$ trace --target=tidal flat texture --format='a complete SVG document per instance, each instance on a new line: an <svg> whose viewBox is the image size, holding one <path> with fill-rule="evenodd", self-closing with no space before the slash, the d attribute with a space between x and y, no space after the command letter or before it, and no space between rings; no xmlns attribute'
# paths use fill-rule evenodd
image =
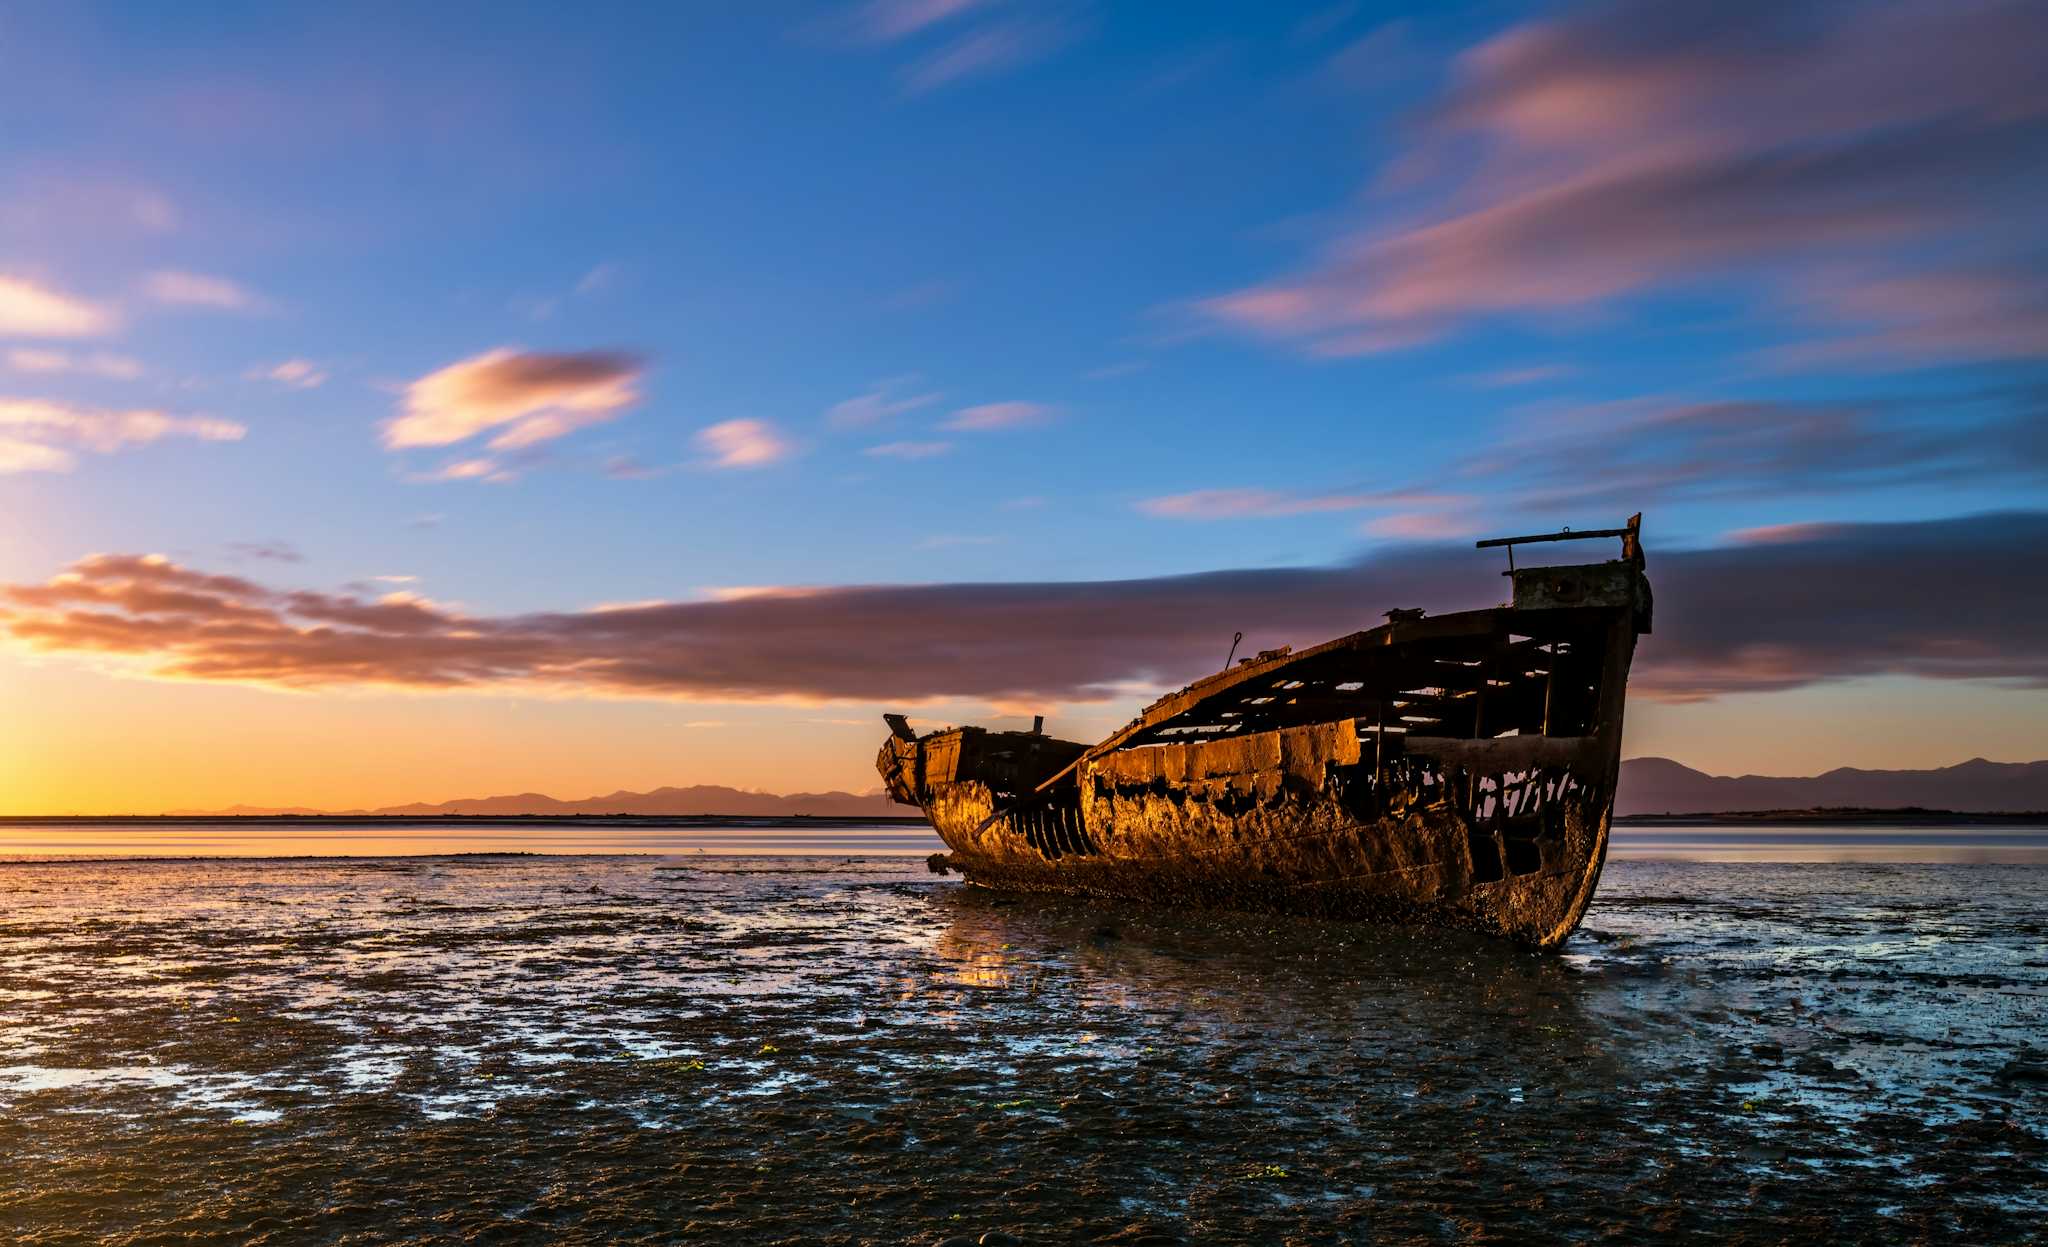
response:
<svg viewBox="0 0 2048 1247"><path fill-rule="evenodd" d="M0 865L0 1240L15 1243L1122 1243L2034 1241L2048 1209L2048 870L2038 866L1613 863L1586 924L1559 954L1535 954L1462 934L1159 911L971 890L896 859L452 858Z"/></svg>

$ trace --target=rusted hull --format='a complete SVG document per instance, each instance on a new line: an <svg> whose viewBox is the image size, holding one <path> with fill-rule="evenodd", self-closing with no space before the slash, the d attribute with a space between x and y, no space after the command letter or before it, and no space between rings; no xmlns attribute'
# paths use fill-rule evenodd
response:
<svg viewBox="0 0 2048 1247"><path fill-rule="evenodd" d="M947 863L975 883L1005 889L1065 893L1200 907L1280 911L1343 919L1426 923L1470 928L1540 946L1554 945L1576 928L1594 894L1605 858L1612 807L1612 787L1584 783L1567 766L1483 777L1469 771L1403 766L1377 784L1349 721L1273 733L1270 743L1252 737L1220 760L1215 745L1115 753L1083 765L1076 806L1058 802L1000 815L998 795L979 783L960 783L932 793L925 812L951 851ZM1480 820L1457 808L1456 789L1481 793ZM1171 781L1148 773L1191 763L1198 777Z"/></svg>
<svg viewBox="0 0 2048 1247"><path fill-rule="evenodd" d="M899 716L877 762L892 797L921 807L951 851L940 864L990 887L1473 928L1537 946L1554 946L1573 931L1593 898L1607 853L1628 672L1637 636L1650 630L1650 595L1634 521L1594 535L1624 537L1624 559L1602 564L1514 569L1512 605L1429 618L1420 611L1390 611L1388 624L1301 651L1268 651L1159 700L1125 728L1092 747L1029 733L962 728L915 736Z"/></svg>

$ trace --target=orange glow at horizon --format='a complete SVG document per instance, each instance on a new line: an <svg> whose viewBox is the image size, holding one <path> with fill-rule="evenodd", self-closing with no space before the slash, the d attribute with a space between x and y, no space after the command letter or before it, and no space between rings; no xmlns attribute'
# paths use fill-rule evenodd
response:
<svg viewBox="0 0 2048 1247"><path fill-rule="evenodd" d="M286 693L237 686L128 678L0 651L0 815L153 813L245 805L339 810L530 792L568 799L699 783L773 792L875 791L873 755L883 730L877 708L521 697L483 693ZM1632 701L1624 756L1661 755L1713 773L1812 774L1838 765L1907 768L1947 765L1975 756L2018 762L2048 755L2033 702L2024 691L2000 691L1966 683L1893 679L1681 704ZM1075 739L1097 739L1125 720L1135 705L1053 706L1048 729ZM920 723L1004 723L990 707L956 703L914 715ZM1933 756L1910 725L1934 710L1962 725Z"/></svg>

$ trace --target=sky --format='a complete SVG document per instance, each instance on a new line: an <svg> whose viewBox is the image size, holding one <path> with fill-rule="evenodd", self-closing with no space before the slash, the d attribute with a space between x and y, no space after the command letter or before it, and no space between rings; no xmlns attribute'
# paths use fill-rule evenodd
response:
<svg viewBox="0 0 2048 1247"><path fill-rule="evenodd" d="M881 712L1102 737L1157 695L1220 667L1236 630L1248 648L1319 643L1407 605L1443 612L1498 601L1500 559L1473 538L1644 517L1659 620L1637 655L1625 749L1730 774L2048 758L2048 236L2037 209L2048 186L2048 8L2027 3L1117 4L1054 0L860 0L854 4L10 6L0 24L0 811L110 813L247 804L349 807L533 790L564 797L705 782L779 791L872 790Z"/></svg>

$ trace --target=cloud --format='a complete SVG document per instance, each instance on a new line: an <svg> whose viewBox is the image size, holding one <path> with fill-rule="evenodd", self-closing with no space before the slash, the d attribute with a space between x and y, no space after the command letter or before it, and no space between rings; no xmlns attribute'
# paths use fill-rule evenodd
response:
<svg viewBox="0 0 2048 1247"><path fill-rule="evenodd" d="M1484 492L1501 504L1544 511L1575 503L1635 507L1666 500L1746 497L1783 498L1874 491L1924 484L1984 485L2048 480L2048 444L2035 432L2048 423L2048 395L1979 395L1947 400L1800 402L1759 400L1698 402L1641 400L1528 415L1514 434L1457 466L1454 474L1469 488L1489 481Z"/></svg>
<svg viewBox="0 0 2048 1247"><path fill-rule="evenodd" d="M228 311L258 311L268 306L266 299L227 278L165 269L149 274L142 285L144 295L154 301L169 305L197 307Z"/></svg>
<svg viewBox="0 0 2048 1247"><path fill-rule="evenodd" d="M1502 435L1454 460L1412 488L1380 491L1282 491L1258 488L1207 489L1141 500L1135 509L1158 518L1185 520L1256 519L1375 509L1392 511L1365 524L1367 535L1412 537L1466 532L1480 515L1513 517L1515 523L1573 520L1591 506L1626 511L1677 501L1768 499L1781 506L1789 499L1885 494L1930 487L1960 491L2048 487L2048 387L1975 390L1948 396L1906 393L1841 401L1715 400L1651 397L1588 405L1544 404L1519 411Z"/></svg>
<svg viewBox="0 0 2048 1247"><path fill-rule="evenodd" d="M1468 379L1473 384L1488 388L1516 387L1563 379L1576 375L1578 370L1574 366L1559 364L1535 365L1499 370L1474 376Z"/></svg>
<svg viewBox="0 0 2048 1247"><path fill-rule="evenodd" d="M518 473L496 458L478 457L449 462L438 469L415 479L425 482L437 482L474 480L497 484L506 484L518 480Z"/></svg>
<svg viewBox="0 0 2048 1247"><path fill-rule="evenodd" d="M487 444L494 450L518 449L556 438L582 427L610 420L639 397L634 388L644 368L638 357L618 352L595 351L562 353L525 352L511 347L501 347L450 365L408 384L399 415L383 425L383 443L390 449L450 445L492 430L500 430Z"/></svg>
<svg viewBox="0 0 2048 1247"><path fill-rule="evenodd" d="M1175 686L1215 669L1234 629L1247 632L1246 648L1310 644L1363 627L1390 606L1424 606L1436 613L1491 604L1500 597L1499 558L1463 544L1390 545L1340 567L1223 571L1122 581L895 585L765 591L596 611L482 617L406 595L375 597L288 590L181 566L157 556L93 555L41 584L0 585L0 631L31 650L111 658L158 677L285 687L519 688L695 700L847 700L901 704L947 697L1041 703L1126 698L1134 686ZM1817 526L1775 541L1649 553L1657 597L1656 633L1643 640L1631 685L1637 695L1681 700L1888 674L2048 685L2048 580L2027 573L2048 543L2048 512L2017 512L1921 522Z"/></svg>
<svg viewBox="0 0 2048 1247"><path fill-rule="evenodd" d="M42 374L76 373L118 380L132 380L140 377L144 370L140 362L130 357L108 352L77 354L46 348L15 348L6 352L5 361L8 368L18 372Z"/></svg>
<svg viewBox="0 0 2048 1247"><path fill-rule="evenodd" d="M870 0L858 8L854 15L857 31L866 40L874 42L893 42L984 6L989 0Z"/></svg>
<svg viewBox="0 0 2048 1247"><path fill-rule="evenodd" d="M1447 93L1414 130L1418 140L1390 172L1413 180L1413 170L1456 170L1431 199L1448 209L1401 218L1377 195L1373 223L1349 231L1300 272L1208 299L1202 309L1221 322L1337 355L1389 350L1433 339L1474 318L1591 305L1692 280L1757 284L1782 304L1801 306L1800 287L1822 268L1847 264L1909 282L1967 269L2017 269L2037 289L2043 272L2034 223L2048 151L2048 81L2024 50L2048 41L2048 9L2022 2L1955 4L1924 0L1869 9L1814 0L1795 4L1727 3L1701 9L1633 0L1515 27L1464 54ZM1935 356L2043 350L2039 336L1942 332L1938 310L1892 299L1901 333Z"/></svg>
<svg viewBox="0 0 2048 1247"><path fill-rule="evenodd" d="M1477 529L1476 521L1469 515L1434 511L1404 511L1374 518L1363 525L1362 532L1372 536L1417 541L1443 541L1472 535Z"/></svg>
<svg viewBox="0 0 2048 1247"><path fill-rule="evenodd" d="M203 416L178 416L152 409L104 409L45 399L0 397L0 473L69 471L76 464L76 450L108 455L127 447L179 436L205 441L237 441L245 435L246 427L236 422Z"/></svg>
<svg viewBox="0 0 2048 1247"><path fill-rule="evenodd" d="M952 443L945 441L898 441L869 446L861 452L869 456L895 458L913 460L933 457L949 453L953 447Z"/></svg>
<svg viewBox="0 0 2048 1247"><path fill-rule="evenodd" d="M1249 488L1206 489L1142 500L1135 505L1140 512L1160 518L1199 520L1284 517L1406 505L1442 505L1467 501L1459 497L1398 491L1305 494Z"/></svg>
<svg viewBox="0 0 2048 1247"><path fill-rule="evenodd" d="M990 24L967 33L914 62L902 75L904 90L911 94L921 94L1034 61L1056 49L1071 36L1067 26L1056 21L1019 19Z"/></svg>
<svg viewBox="0 0 2048 1247"><path fill-rule="evenodd" d="M267 379L290 388L303 389L317 388L329 379L329 373L311 361L294 357L271 366L257 365L244 374L247 379Z"/></svg>
<svg viewBox="0 0 2048 1247"><path fill-rule="evenodd" d="M1793 296L1801 308L1837 330L1820 339L1776 350L1774 357L1788 364L1819 364L1849 361L1863 369L1903 367L1950 359L2027 359L2048 356L2048 283L2041 275L2005 271L1821 274L1798 283Z"/></svg>
<svg viewBox="0 0 2048 1247"><path fill-rule="evenodd" d="M286 563L299 563L304 561L304 555L287 541L230 542L228 549L236 558Z"/></svg>
<svg viewBox="0 0 2048 1247"><path fill-rule="evenodd" d="M937 402L943 396L935 392L893 396L897 383L886 383L867 393L836 403L825 412L827 422L831 427L841 429L866 427L882 423L890 418Z"/></svg>
<svg viewBox="0 0 2048 1247"><path fill-rule="evenodd" d="M651 479L665 474L670 469L645 463L633 455L620 454L609 457L604 463L602 469L604 475L612 479L629 480Z"/></svg>
<svg viewBox="0 0 2048 1247"><path fill-rule="evenodd" d="M77 461L73 454L61 448L0 435L0 475L39 472L57 473L70 471Z"/></svg>
<svg viewBox="0 0 2048 1247"><path fill-rule="evenodd" d="M752 419L735 419L710 426L699 431L695 440L708 457L709 466L726 469L763 467L785 458L794 451L793 445L781 437L769 422Z"/></svg>
<svg viewBox="0 0 2048 1247"><path fill-rule="evenodd" d="M573 289L573 293L579 296L590 296L601 292L615 285L621 276L623 271L619 264L611 262L602 262L592 267L578 280Z"/></svg>
<svg viewBox="0 0 2048 1247"><path fill-rule="evenodd" d="M58 338L97 336L112 331L118 319L108 310L87 301L20 277L0 275L0 335L20 337Z"/></svg>
<svg viewBox="0 0 2048 1247"><path fill-rule="evenodd" d="M958 431L986 431L1033 426L1048 422L1056 416L1057 409L1043 404L1019 401L1010 401L986 404L958 409L940 427Z"/></svg>

